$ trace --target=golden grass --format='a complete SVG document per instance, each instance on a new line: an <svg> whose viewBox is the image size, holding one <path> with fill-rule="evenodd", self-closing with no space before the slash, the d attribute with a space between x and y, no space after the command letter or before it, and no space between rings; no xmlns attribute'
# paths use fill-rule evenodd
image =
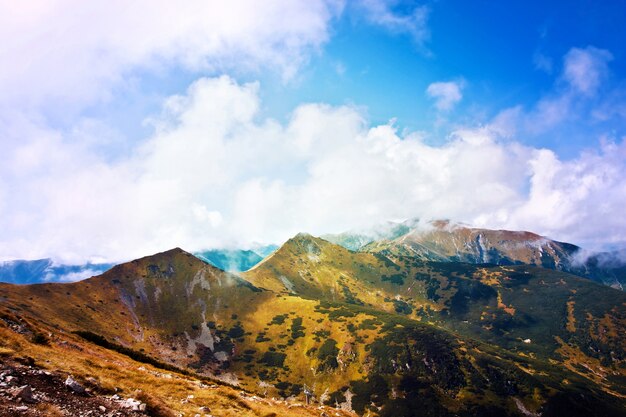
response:
<svg viewBox="0 0 626 417"><path fill-rule="evenodd" d="M560 347L555 351L563 357L563 366L572 372L592 381L603 387L605 391L615 396L622 398L626 398L626 396L611 390L610 385L607 380L607 375L617 375L626 376L626 370L622 369L617 370L608 368L601 365L598 359L585 355L580 349L566 343L559 337L555 335L555 340L559 343Z"/></svg>
<svg viewBox="0 0 626 417"><path fill-rule="evenodd" d="M503 273L499 271L490 271L485 268L480 268L474 273L474 278L479 280L483 284L491 286L500 286L501 282L500 280L503 275Z"/></svg>
<svg viewBox="0 0 626 417"><path fill-rule="evenodd" d="M497 307L512 316L514 316L516 312L516 310L513 306L507 305L504 303L500 291L498 291L497 294Z"/></svg>
<svg viewBox="0 0 626 417"><path fill-rule="evenodd" d="M567 305L567 321L566 328L569 332L574 333L576 332L576 320L574 315L574 311L575 301L571 300L566 303Z"/></svg>
<svg viewBox="0 0 626 417"><path fill-rule="evenodd" d="M212 414L224 417L256 417L275 412L284 417L307 416L319 416L319 411L312 407L302 407L292 410L287 403L263 399L254 398L251 394L244 397L240 395L240 390L226 386L209 384L194 378L163 370L134 361L123 355L104 349L68 335L56 335L49 346L32 344L24 337L0 325L0 340L20 348L13 351L4 347L6 354L17 358L32 358L38 365L50 370L69 374L86 385L87 378L95 378L102 392L118 392L124 397L136 396L155 410L154 415L168 417L182 413L189 415L197 414L200 407L209 407ZM54 408L50 407L48 415L54 416ZM341 416L348 416L353 414L341 412Z"/></svg>

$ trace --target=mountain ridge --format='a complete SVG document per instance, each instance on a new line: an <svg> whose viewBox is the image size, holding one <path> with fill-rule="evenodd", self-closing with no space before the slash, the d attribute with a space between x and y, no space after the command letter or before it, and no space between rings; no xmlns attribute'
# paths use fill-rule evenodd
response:
<svg viewBox="0 0 626 417"><path fill-rule="evenodd" d="M483 263L491 263L503 265L525 264L560 270L600 282L606 285L623 290L626 285L626 257L621 257L616 253L601 252L588 253L578 246L569 243L556 241L532 232L475 228L445 220L436 220L424 225L414 221L417 225L402 235L392 238L385 238L377 240L371 236L369 242L358 249L359 251L383 253L389 256L412 256L427 261ZM340 238L329 239L341 245L343 241L350 241L348 234L342 234Z"/></svg>
<svg viewBox="0 0 626 417"><path fill-rule="evenodd" d="M42 334L53 334L49 349L59 352L69 331L87 335L90 344L102 340L194 374L217 378L258 394L303 400L305 384L317 405L337 405L362 415L371 413L385 417L404 415L462 416L493 415L525 416L524 409L548 417L556 416L561 406L586 415L620 416L626 414L618 399L626 396L624 362L626 318L626 294L568 274L524 265L511 267L421 261L407 257L390 258L378 253L354 252L308 234L300 234L287 241L258 267L240 275L227 273L178 248L119 265L104 274L78 283L19 286L0 284L0 317L11 317L10 321L0 320L0 330L30 349L29 340L13 333L8 323L23 320ZM92 358L88 368L97 373L98 358ZM587 402L579 403L583 391Z"/></svg>

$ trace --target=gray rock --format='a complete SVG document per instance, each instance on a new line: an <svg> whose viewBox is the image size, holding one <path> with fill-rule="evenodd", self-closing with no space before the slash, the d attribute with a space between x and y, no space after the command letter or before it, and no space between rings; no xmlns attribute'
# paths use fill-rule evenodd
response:
<svg viewBox="0 0 626 417"><path fill-rule="evenodd" d="M35 403L36 401L34 397L30 386L25 385L18 388L14 388L14 389L10 391L12 395L13 399L20 400L24 402L31 403Z"/></svg>
<svg viewBox="0 0 626 417"><path fill-rule="evenodd" d="M124 401L120 402L120 406L123 408L129 409L135 411L142 411L142 412L146 410L146 404L132 398L129 398Z"/></svg>
<svg viewBox="0 0 626 417"><path fill-rule="evenodd" d="M72 376L68 376L64 384L71 390L76 393L80 394L84 394L85 392L85 388L71 377Z"/></svg>

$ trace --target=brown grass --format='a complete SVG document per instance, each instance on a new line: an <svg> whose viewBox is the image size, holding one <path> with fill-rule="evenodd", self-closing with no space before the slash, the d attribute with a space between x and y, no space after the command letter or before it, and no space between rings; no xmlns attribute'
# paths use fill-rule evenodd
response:
<svg viewBox="0 0 626 417"><path fill-rule="evenodd" d="M568 331L573 333L576 332L576 320L574 314L574 309L575 301L571 300L567 302L567 323L566 328Z"/></svg>
<svg viewBox="0 0 626 417"><path fill-rule="evenodd" d="M57 406L52 404L46 403L42 403L35 406L36 410L37 410L44 415L48 417L64 417L64 414L62 410Z"/></svg>
<svg viewBox="0 0 626 417"><path fill-rule="evenodd" d="M249 400L238 395L241 390L219 385L208 387L199 380L192 377L162 370L149 365L137 362L123 355L91 344L71 335L57 333L51 340L50 346L35 345L26 337L10 330L0 324L0 340L6 347L2 348L2 355L18 360L31 357L35 363L51 371L71 374L82 383L92 377L100 388L95 392L116 391L124 398L133 397L147 404L150 415L161 417L171 417L181 414L196 415L200 406L209 406L212 414L224 417L256 417L274 414L284 417L304 416L319 417L319 412L314 406L289 409L288 404L267 399ZM52 405L41 414L54 417L62 416L57 408ZM354 414L342 412L341 416L351 416ZM40 330L53 331L42 326ZM186 400L193 394L193 399ZM40 407L48 407L42 403Z"/></svg>
<svg viewBox="0 0 626 417"><path fill-rule="evenodd" d="M176 417L177 415L163 400L155 396L144 391L139 390L133 394L136 399L146 404L146 410L150 416L157 417Z"/></svg>

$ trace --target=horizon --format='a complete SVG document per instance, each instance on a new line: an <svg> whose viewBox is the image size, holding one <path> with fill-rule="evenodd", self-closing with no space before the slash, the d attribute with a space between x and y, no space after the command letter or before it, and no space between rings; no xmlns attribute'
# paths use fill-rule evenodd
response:
<svg viewBox="0 0 626 417"><path fill-rule="evenodd" d="M0 59L7 64L0 71L0 261L50 258L68 265L98 259L105 263L125 261L177 247L191 251L281 243L300 232L320 235L366 229L393 219L446 219L478 228L528 231L593 251L626 249L626 181L626 55L622 40L626 37L626 5L619 2L508 3L433 1L348 1L270 2L261 10L250 0L220 5L191 2L186 8L146 2L132 4L95 2L73 6L62 0L49 4L0 4Z"/></svg>

